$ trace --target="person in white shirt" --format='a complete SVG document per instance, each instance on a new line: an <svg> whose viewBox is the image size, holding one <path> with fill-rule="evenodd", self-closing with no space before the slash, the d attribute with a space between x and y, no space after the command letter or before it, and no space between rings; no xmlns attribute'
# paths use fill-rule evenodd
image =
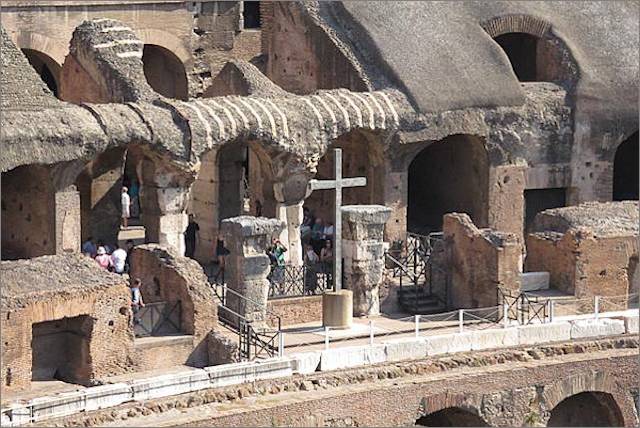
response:
<svg viewBox="0 0 640 428"><path fill-rule="evenodd" d="M114 268L115 272L122 275L125 271L126 262L127 258L127 252L118 245L117 244L117 248L111 255L112 261Z"/></svg>
<svg viewBox="0 0 640 428"><path fill-rule="evenodd" d="M128 188L123 186L121 195L122 217L122 228L127 230L128 224L128 219L130 216L131 199L128 193Z"/></svg>

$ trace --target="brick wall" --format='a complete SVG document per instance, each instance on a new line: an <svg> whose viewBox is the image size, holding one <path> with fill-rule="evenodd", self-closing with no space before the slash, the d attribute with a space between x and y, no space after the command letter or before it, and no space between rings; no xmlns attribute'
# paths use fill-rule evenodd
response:
<svg viewBox="0 0 640 428"><path fill-rule="evenodd" d="M269 300L267 307L269 311L281 316L281 321L283 326L297 324L320 321L322 320L322 296L305 296L307 297L290 298L286 298ZM269 315L268 324L276 327L277 323L275 316Z"/></svg>

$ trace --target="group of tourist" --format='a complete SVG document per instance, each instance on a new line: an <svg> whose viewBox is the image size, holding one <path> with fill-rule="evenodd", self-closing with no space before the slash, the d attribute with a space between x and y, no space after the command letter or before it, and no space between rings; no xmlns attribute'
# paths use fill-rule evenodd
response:
<svg viewBox="0 0 640 428"><path fill-rule="evenodd" d="M100 267L111 272L121 274L128 273L131 268L131 254L134 244L132 240L126 240L126 248L121 248L119 244L112 246L106 244L102 241L98 241L97 246L94 242L93 237L88 237L82 246L82 253L88 257L90 257L96 261Z"/></svg>

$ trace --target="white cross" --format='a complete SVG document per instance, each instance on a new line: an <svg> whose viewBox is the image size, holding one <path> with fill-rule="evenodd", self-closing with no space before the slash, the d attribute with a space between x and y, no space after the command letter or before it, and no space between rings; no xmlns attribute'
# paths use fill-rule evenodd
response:
<svg viewBox="0 0 640 428"><path fill-rule="evenodd" d="M335 179L331 180L318 180L314 179L310 180L309 184L311 191L335 189L335 210L334 233L333 266L333 278L335 291L341 290L342 268L342 250L341 241L342 223L341 219L342 191L343 188L366 186L366 177L342 178L342 149L334 149L334 159Z"/></svg>

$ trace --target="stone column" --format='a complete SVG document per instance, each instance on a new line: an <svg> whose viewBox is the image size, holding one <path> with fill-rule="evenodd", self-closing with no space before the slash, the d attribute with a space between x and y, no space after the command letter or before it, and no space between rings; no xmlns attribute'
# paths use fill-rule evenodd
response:
<svg viewBox="0 0 640 428"><path fill-rule="evenodd" d="M184 235L188 222L188 217L186 213L186 205L188 198L188 187L163 187L156 189L157 195L159 212L158 225L158 243L172 248L180 255L184 255L185 248L184 239Z"/></svg>
<svg viewBox="0 0 640 428"><path fill-rule="evenodd" d="M289 263L296 266L301 266L303 259L303 252L301 244L300 226L303 220L303 204L305 199L309 193L308 184L310 177L309 173L298 164L293 164L282 168L278 178L274 183L274 195L277 201L276 210L276 214L278 219L284 222L286 227L278 237L288 250L286 254Z"/></svg>
<svg viewBox="0 0 640 428"><path fill-rule="evenodd" d="M71 186L61 191L55 192L55 232L56 254L79 252L81 245L81 226L80 203L80 196L75 186Z"/></svg>
<svg viewBox="0 0 640 428"><path fill-rule="evenodd" d="M384 246L383 237L385 224L391 215L391 209L380 205L354 205L342 207L343 228L343 241L342 245L344 262L343 268L344 282L343 287L353 291L353 316L379 315L379 287L383 281L384 259Z"/></svg>
<svg viewBox="0 0 640 428"><path fill-rule="evenodd" d="M234 311L251 321L259 323L266 323L266 312L269 284L267 277L269 273L270 263L266 251L271 242L271 237L278 234L286 227L282 221L275 219L259 218L248 216L241 216L223 220L221 224L221 234L230 253L227 257L226 262L225 279L230 289L247 298L248 300L240 298L232 293L227 294L227 306Z"/></svg>

